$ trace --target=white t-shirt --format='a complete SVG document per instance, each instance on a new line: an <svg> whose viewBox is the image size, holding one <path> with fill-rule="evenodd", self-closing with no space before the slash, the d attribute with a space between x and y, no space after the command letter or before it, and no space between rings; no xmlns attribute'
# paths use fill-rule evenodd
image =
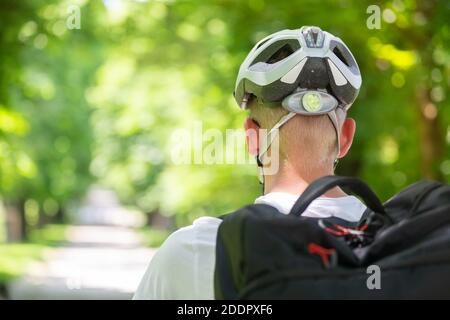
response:
<svg viewBox="0 0 450 320"><path fill-rule="evenodd" d="M215 263L215 251L217 231L222 220L212 217L203 217L194 221L192 225L178 230L167 239L152 259L148 268L142 279L133 299L214 299L214 289L213 282ZM336 217L353 222L359 221L366 207L355 196L345 196L337 198L330 198L322 197L314 200L303 214L305 216L318 218L323 217ZM255 199L255 203L261 203L270 205L278 209L281 213L288 214L298 197L292 194L277 192L273 192Z"/></svg>

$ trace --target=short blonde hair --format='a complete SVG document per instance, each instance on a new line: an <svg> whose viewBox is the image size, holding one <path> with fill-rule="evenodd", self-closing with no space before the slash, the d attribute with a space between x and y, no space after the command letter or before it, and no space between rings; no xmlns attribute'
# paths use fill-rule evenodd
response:
<svg viewBox="0 0 450 320"><path fill-rule="evenodd" d="M279 142L280 150L280 160L289 162L293 165L300 165L302 164L315 167L315 166L332 165L336 157L337 149L337 142L335 130L332 123L327 115L309 116L297 115L281 127L279 132L280 138ZM249 103L250 117L258 123L261 129L265 129L269 131L288 111L281 107L267 107L258 103L255 98Z"/></svg>

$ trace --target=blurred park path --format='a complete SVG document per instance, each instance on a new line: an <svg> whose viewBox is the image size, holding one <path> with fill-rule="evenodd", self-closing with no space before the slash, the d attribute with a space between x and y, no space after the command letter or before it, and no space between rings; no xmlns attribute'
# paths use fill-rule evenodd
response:
<svg viewBox="0 0 450 320"><path fill-rule="evenodd" d="M88 194L84 203L75 214L72 220L74 224L69 226L66 233L66 240L57 247L48 249L45 253L43 261L32 264L25 275L10 284L8 290L9 298L14 299L131 299L140 281L151 258L156 251L143 245L140 233L136 231L144 221L142 216L121 206L114 192L93 187Z"/></svg>
<svg viewBox="0 0 450 320"><path fill-rule="evenodd" d="M9 293L11 299L130 299L136 289L149 261L156 250L142 247L139 235L132 229L114 226L70 226L68 232L68 242L59 247L52 249L46 253L45 261L33 264L30 268L27 275L11 283Z"/></svg>

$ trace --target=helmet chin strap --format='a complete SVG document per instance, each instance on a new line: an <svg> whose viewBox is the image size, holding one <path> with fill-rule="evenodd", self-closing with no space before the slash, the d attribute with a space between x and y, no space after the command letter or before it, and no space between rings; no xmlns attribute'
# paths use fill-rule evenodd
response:
<svg viewBox="0 0 450 320"><path fill-rule="evenodd" d="M336 147L336 157L333 164L333 168L334 170L337 166L339 160L338 159L340 151L340 133L338 120L336 112L336 108L335 110L331 111L327 114L332 123L335 130L337 140Z"/></svg>
<svg viewBox="0 0 450 320"><path fill-rule="evenodd" d="M264 195L265 189L264 168L263 157L267 152L270 146L278 135L280 128L288 121L294 117L298 113L290 112L283 116L272 128L264 140L262 147L260 143L260 148L259 152L256 157L256 161L258 166L259 171L258 174L260 183L262 186L262 192ZM337 141L337 151L335 161L334 159L333 169L335 169L338 163L338 159L340 148L340 139L338 119L337 120L336 110L332 110L327 114L329 118L332 123L336 133Z"/></svg>
<svg viewBox="0 0 450 320"><path fill-rule="evenodd" d="M263 157L267 152L270 146L278 135L280 128L288 121L294 117L297 113L293 112L289 112L289 113L283 116L272 128L260 146L259 152L256 157L256 161L259 169L259 180L262 185L262 192L264 195L264 170Z"/></svg>

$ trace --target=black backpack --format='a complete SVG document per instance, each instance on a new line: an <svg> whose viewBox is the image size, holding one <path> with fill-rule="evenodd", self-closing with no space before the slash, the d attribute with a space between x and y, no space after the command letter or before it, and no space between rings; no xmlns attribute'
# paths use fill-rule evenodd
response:
<svg viewBox="0 0 450 320"><path fill-rule="evenodd" d="M431 181L419 181L394 196L383 205L367 185L357 178L333 176L325 176L313 182L298 199L289 215L281 214L272 206L261 204L249 205L224 217L218 231L216 251L216 263L214 281L216 299L450 299L450 185ZM337 186L346 187L364 201L368 207L358 224L335 218L319 219L300 216L310 203L328 190Z"/></svg>

